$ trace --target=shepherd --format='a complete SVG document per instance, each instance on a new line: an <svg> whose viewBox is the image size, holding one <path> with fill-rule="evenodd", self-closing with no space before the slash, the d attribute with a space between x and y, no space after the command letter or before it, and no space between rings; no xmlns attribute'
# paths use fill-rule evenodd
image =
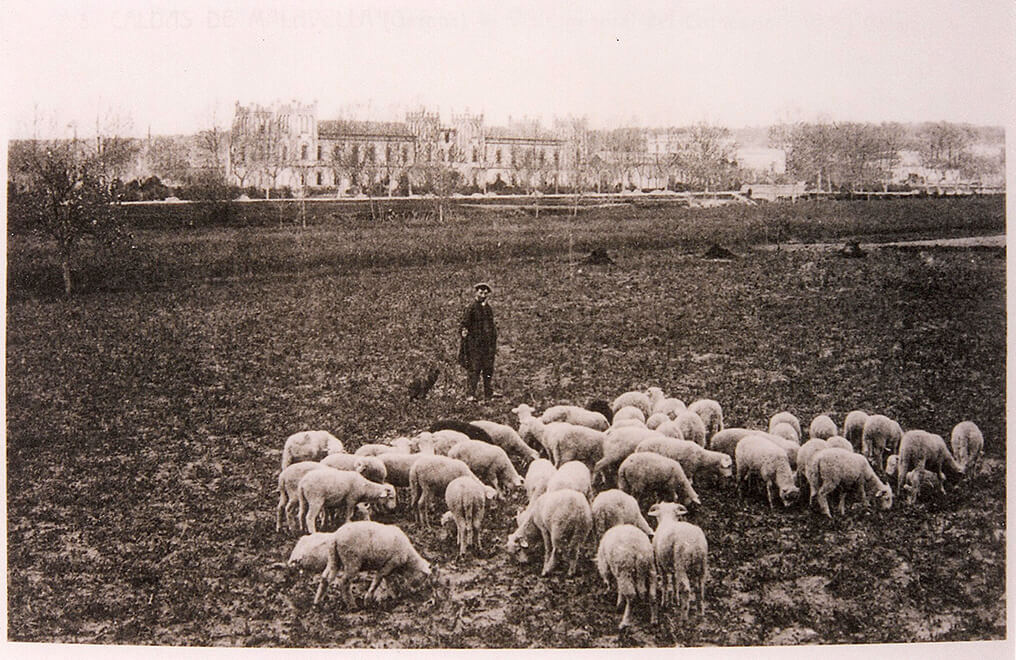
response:
<svg viewBox="0 0 1016 660"><path fill-rule="evenodd" d="M483 397L488 398L500 396L494 392L492 384L497 338L497 329L494 319L494 315L488 299L492 292L490 285L485 282L480 282L473 285L474 298L463 314L460 325L461 342L458 358L459 364L467 371L466 392L468 401L475 401L474 395L478 381L482 375L483 383Z"/></svg>

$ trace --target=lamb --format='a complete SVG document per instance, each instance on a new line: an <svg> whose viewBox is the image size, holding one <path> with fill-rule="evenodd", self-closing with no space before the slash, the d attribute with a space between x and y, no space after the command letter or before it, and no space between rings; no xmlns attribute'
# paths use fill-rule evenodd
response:
<svg viewBox="0 0 1016 660"><path fill-rule="evenodd" d="M375 456L361 456L346 454L332 454L321 460L320 464L340 470L351 470L359 473L369 480L378 483L384 482L387 477L387 469L384 462Z"/></svg>
<svg viewBox="0 0 1016 660"><path fill-rule="evenodd" d="M411 452L411 446L412 442L409 438L399 437L392 441L391 444L371 443L364 444L355 450L354 455L359 456L377 456L381 454L393 452L407 454Z"/></svg>
<svg viewBox="0 0 1016 660"><path fill-rule="evenodd" d="M643 428L647 428L646 424L639 419L632 417L617 419L610 428L634 427Z"/></svg>
<svg viewBox="0 0 1016 660"><path fill-rule="evenodd" d="M444 429L430 433L431 434L435 454L446 456L454 446L461 442L471 440L469 436L461 432L449 429Z"/></svg>
<svg viewBox="0 0 1016 660"><path fill-rule="evenodd" d="M683 470L680 463L672 459L650 452L637 452L627 457L618 469L617 481L620 489L630 494L638 500L647 495L654 495L661 500L678 501L685 505L693 503L697 505L701 502Z"/></svg>
<svg viewBox="0 0 1016 660"><path fill-rule="evenodd" d="M466 440L455 445L448 453L449 458L461 460L469 466L472 471L484 483L492 486L506 495L509 487L521 487L524 482L512 464L505 450L495 445L476 440Z"/></svg>
<svg viewBox="0 0 1016 660"><path fill-rule="evenodd" d="M855 451L855 448L851 441L842 436L834 435L826 440L829 448L842 448L851 451Z"/></svg>
<svg viewBox="0 0 1016 660"><path fill-rule="evenodd" d="M539 453L524 442L518 432L510 426L486 420L474 420L469 423L480 428L487 432L491 443L503 449L511 456L519 457L523 464L539 458Z"/></svg>
<svg viewBox="0 0 1016 660"><path fill-rule="evenodd" d="M884 415L875 414L868 417L862 432L862 454L874 465L880 469L884 462L884 455L887 450L889 454L895 453L900 441L900 428L898 424Z"/></svg>
<svg viewBox="0 0 1016 660"><path fill-rule="evenodd" d="M530 525L535 526L542 538L544 549L544 560L541 576L547 576L555 569L560 554L570 556L568 575L574 576L582 548L592 528L592 513L588 500L580 493L568 488L545 492L519 516L519 528L508 538L508 552L515 554L529 547L526 530Z"/></svg>
<svg viewBox="0 0 1016 660"><path fill-rule="evenodd" d="M700 416L689 409L689 410L679 414L675 420L675 423L681 431L685 440L694 442L705 448L707 439L712 436L708 434L708 429Z"/></svg>
<svg viewBox="0 0 1016 660"><path fill-rule="evenodd" d="M815 417L812 421L809 428L809 438L827 439L838 434L838 429L834 421L828 415L822 414Z"/></svg>
<svg viewBox="0 0 1016 660"><path fill-rule="evenodd" d="M892 454L887 459L885 469L886 476L890 478L897 476L899 463L899 454Z"/></svg>
<svg viewBox="0 0 1016 660"><path fill-rule="evenodd" d="M660 413L665 414L672 419L676 417L679 413L684 412L687 408L684 402L677 398L670 397L666 397L661 389L657 387L650 387L647 390L652 406L650 412L652 414Z"/></svg>
<svg viewBox="0 0 1016 660"><path fill-rule="evenodd" d="M698 577L698 595L700 615L705 615L705 585L708 578L708 543L702 530L698 526L678 519L683 513L676 503L662 502L653 505L647 514L657 518L658 523L652 543L657 571L662 579L661 601L664 606L671 602L669 595L676 591L681 623L687 620L690 607L691 586L688 572Z"/></svg>
<svg viewBox="0 0 1016 660"><path fill-rule="evenodd" d="M531 504L541 495L546 491L548 481L556 474L557 470L551 462L546 459L538 458L530 463L524 479L524 487L526 491L528 503Z"/></svg>
<svg viewBox="0 0 1016 660"><path fill-rule="evenodd" d="M684 436L680 428L675 421L672 420L662 424L655 429L654 430L663 435L680 440L685 440Z"/></svg>
<svg viewBox="0 0 1016 660"><path fill-rule="evenodd" d="M704 449L696 443L692 442L661 437L647 438L637 446L636 452L654 452L679 462L690 482L694 484L695 478L698 474L710 474L722 479L733 476L732 468L733 462L730 456L724 453Z"/></svg>
<svg viewBox="0 0 1016 660"><path fill-rule="evenodd" d="M800 444L800 436L792 425L786 422L779 422L773 426L769 434L783 438L796 444Z"/></svg>
<svg viewBox="0 0 1016 660"><path fill-rule="evenodd" d="M281 532L282 528L283 518L285 516L287 528L291 530L301 528L296 519L298 504L298 486L301 479L311 471L322 468L322 464L315 461L301 461L290 465L283 469L278 478L279 501L277 507L276 532Z"/></svg>
<svg viewBox="0 0 1016 660"><path fill-rule="evenodd" d="M737 427L729 427L718 433L710 439L708 446L710 450L721 452L726 454L733 458L737 444L741 439L751 434L760 433L760 431Z"/></svg>
<svg viewBox="0 0 1016 660"><path fill-rule="evenodd" d="M899 446L899 467L897 473L897 492L901 492L906 475L913 469L928 469L937 473L941 481L946 481L945 470L956 476L962 476L965 472L964 468L955 461L941 436L929 433L922 430L911 430L904 434Z"/></svg>
<svg viewBox="0 0 1016 660"><path fill-rule="evenodd" d="M656 572L653 547L646 533L633 525L623 524L609 529L600 540L596 557L597 569L609 592L612 578L616 586L618 607L623 601L625 606L619 626L619 630L624 630L631 625L631 606L634 599L648 600L651 608L651 624L657 624L656 591Z"/></svg>
<svg viewBox="0 0 1016 660"><path fill-rule="evenodd" d="M671 417L665 413L659 412L654 412L645 422L645 426L652 430L656 430L660 426L666 423L671 423L672 421Z"/></svg>
<svg viewBox="0 0 1016 660"><path fill-rule="evenodd" d="M608 479L608 472L614 472L619 464L627 457L634 452L639 443L648 438L661 434L642 427L613 427L605 433L602 446L603 456L593 467L593 477L602 476L604 481L609 483L613 476Z"/></svg>
<svg viewBox="0 0 1016 660"><path fill-rule="evenodd" d="M415 462L420 458L427 454L423 453L402 454L391 452L374 457L383 464L386 470L386 481L396 487L408 487L410 470Z"/></svg>
<svg viewBox="0 0 1016 660"><path fill-rule="evenodd" d="M851 444L854 451L860 450L862 446L862 438L864 426L869 416L865 411L859 410L853 410L847 414L844 420L842 431L842 436L846 438Z"/></svg>
<svg viewBox="0 0 1016 660"><path fill-rule="evenodd" d="M309 472L300 480L297 490L299 501L299 515L301 520L305 520L307 530L312 533L316 532L316 520L319 513L326 507L342 508L345 524L351 520L356 504L360 502L385 504L389 510L396 507L396 493L394 487L389 484L379 484L372 482L355 472L343 471L323 467Z"/></svg>
<svg viewBox="0 0 1016 660"><path fill-rule="evenodd" d="M795 429L799 439L802 435L802 431L800 423L797 417L788 411L782 411L775 414L770 418L768 427L770 434L777 423L784 422L791 424Z"/></svg>
<svg viewBox="0 0 1016 660"><path fill-rule="evenodd" d="M298 432L290 435L285 442L282 454L281 469L285 470L292 463L304 461L318 461L328 455L336 453L344 453L345 449L340 441L331 434L323 430Z"/></svg>
<svg viewBox="0 0 1016 660"><path fill-rule="evenodd" d="M592 411L575 405L557 405L546 409L539 419L546 424L554 422L564 422L594 429L600 431L604 431L609 427L610 423L605 415L600 412Z"/></svg>
<svg viewBox="0 0 1016 660"><path fill-rule="evenodd" d="M707 441L724 428L722 408L717 401L710 399L701 399L694 402L688 406L688 411L697 414L703 421L705 428L705 437ZM704 446L706 443L699 443Z"/></svg>
<svg viewBox="0 0 1016 660"><path fill-rule="evenodd" d="M864 506L868 506L868 492L874 493L882 509L888 509L892 507L893 495L891 487L879 480L867 459L862 455L844 449L832 448L823 450L814 455L805 470L811 492L810 502L817 499L821 512L831 519L827 498L829 494L838 488L840 489L839 510L841 515L845 515L845 502L847 490L854 489L858 491L860 499Z"/></svg>
<svg viewBox="0 0 1016 660"><path fill-rule="evenodd" d="M621 421L630 420L635 420L644 425L648 416L639 408L635 406L625 406L615 411L613 418L612 426L617 426Z"/></svg>
<svg viewBox="0 0 1016 660"><path fill-rule="evenodd" d="M910 471L906 476L902 488L905 504L912 505L916 503L919 495L937 492L945 494L944 485L938 474L922 468L917 468Z"/></svg>
<svg viewBox="0 0 1016 660"><path fill-rule="evenodd" d="M616 526L626 524L633 525L650 537L653 535L653 530L642 515L637 500L630 495L618 489L609 489L598 494L592 502L593 527L595 535L601 537L606 530Z"/></svg>
<svg viewBox="0 0 1016 660"><path fill-rule="evenodd" d="M459 557L464 557L471 544L480 550L480 532L485 512L486 501L495 498L498 492L490 486L485 485L473 477L463 476L455 479L446 487L445 499L448 510L445 515L453 518L457 529L457 538L459 549Z"/></svg>
<svg viewBox="0 0 1016 660"><path fill-rule="evenodd" d="M778 488L779 496L785 507L797 500L800 491L794 484L794 477L786 451L782 449L772 440L772 436L759 433L746 436L739 441L735 450L736 478L739 501L742 497L742 486L750 475L757 474L764 482L770 507L773 508L773 486Z"/></svg>
<svg viewBox="0 0 1016 660"><path fill-rule="evenodd" d="M343 591L347 605L351 608L356 607L350 586L350 579L362 569L376 571L365 597L368 601L373 598L376 590L382 580L387 581L390 590L393 582L388 578L393 575L401 576L410 581L431 577L431 565L416 551L406 534L397 526L368 521L358 521L345 524L334 533L329 548L327 566L321 575L314 601L315 606L321 601L329 582L337 576L341 565L343 573L338 585Z"/></svg>
<svg viewBox="0 0 1016 660"><path fill-rule="evenodd" d="M298 569L301 573L305 571L320 574L327 566L329 548L333 532L316 532L312 534L303 535L298 539L288 559L287 566L294 569Z"/></svg>
<svg viewBox="0 0 1016 660"><path fill-rule="evenodd" d="M636 391L630 391L622 394L615 398L611 404L611 409L616 414L622 408L626 406L633 406L641 410L645 417L647 417L652 414L652 403L648 395L644 393Z"/></svg>
<svg viewBox="0 0 1016 660"><path fill-rule="evenodd" d="M604 432L582 426L561 422L544 423L530 414L526 416L522 405L512 411L518 413L520 418L520 434L523 438L532 437L543 446L554 464L558 466L572 460L579 460L593 467L603 455Z"/></svg>
<svg viewBox="0 0 1016 660"><path fill-rule="evenodd" d="M950 445L954 456L957 462L967 474L975 473L980 460L984 444L983 434L973 421L964 421L957 424L951 432Z"/></svg>
<svg viewBox="0 0 1016 660"><path fill-rule="evenodd" d="M417 522L425 526L430 527L430 521L427 514L432 500L436 500L444 497L447 486L456 478L463 476L475 476L467 464L460 460L438 455L425 455L416 460L410 469L409 482L412 505L415 509Z"/></svg>
<svg viewBox="0 0 1016 660"><path fill-rule="evenodd" d="M588 499L592 499L591 474L586 464L576 461L570 461L561 465L549 479L546 485L546 492L562 489L572 489L585 495Z"/></svg>
<svg viewBox="0 0 1016 660"><path fill-rule="evenodd" d="M796 472L795 477L795 482L798 487L802 489L807 485L806 473L807 467L812 457L822 450L829 448L829 444L826 439L812 438L803 444L797 454L797 463L799 467Z"/></svg>

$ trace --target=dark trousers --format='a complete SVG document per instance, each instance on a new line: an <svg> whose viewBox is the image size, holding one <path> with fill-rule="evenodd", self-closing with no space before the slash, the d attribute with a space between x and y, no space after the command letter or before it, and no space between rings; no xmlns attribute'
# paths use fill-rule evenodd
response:
<svg viewBox="0 0 1016 660"><path fill-rule="evenodd" d="M482 374L483 384L484 396L489 397L493 394L493 389L491 383L493 372L493 364L489 365L480 365L473 367L467 369L467 381L466 385L467 395L472 396L475 392L478 380Z"/></svg>

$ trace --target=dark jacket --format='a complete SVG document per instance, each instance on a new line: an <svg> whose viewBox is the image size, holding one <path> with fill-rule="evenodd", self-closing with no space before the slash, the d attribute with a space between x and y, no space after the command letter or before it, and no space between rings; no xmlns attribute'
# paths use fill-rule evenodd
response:
<svg viewBox="0 0 1016 660"><path fill-rule="evenodd" d="M467 337L461 337L460 349L458 359L460 365L467 369L492 368L496 351L497 329L494 320L492 307L488 304L473 301L465 311L460 322L460 337L462 328L468 330Z"/></svg>

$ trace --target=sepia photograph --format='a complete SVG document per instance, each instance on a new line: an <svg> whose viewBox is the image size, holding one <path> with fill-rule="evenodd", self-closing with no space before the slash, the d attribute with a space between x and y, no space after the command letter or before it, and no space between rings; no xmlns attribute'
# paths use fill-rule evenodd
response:
<svg viewBox="0 0 1016 660"><path fill-rule="evenodd" d="M1016 116L1016 3L892 0L392 1L1 0L5 224L3 652L6 657L213 657L232 652L298 656L316 652L421 656L455 652L660 654L677 647L701 657L1014 657L1007 529L1007 149Z"/></svg>

